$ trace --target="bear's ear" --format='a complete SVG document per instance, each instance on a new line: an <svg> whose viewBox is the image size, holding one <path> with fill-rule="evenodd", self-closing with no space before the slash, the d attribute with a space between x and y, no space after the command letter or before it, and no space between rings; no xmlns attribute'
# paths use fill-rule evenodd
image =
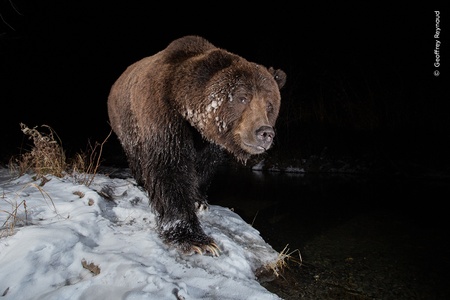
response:
<svg viewBox="0 0 450 300"><path fill-rule="evenodd" d="M277 83L280 90L284 85L285 85L287 76L285 72L280 69L275 70L272 66L268 70L269 72L273 77Z"/></svg>

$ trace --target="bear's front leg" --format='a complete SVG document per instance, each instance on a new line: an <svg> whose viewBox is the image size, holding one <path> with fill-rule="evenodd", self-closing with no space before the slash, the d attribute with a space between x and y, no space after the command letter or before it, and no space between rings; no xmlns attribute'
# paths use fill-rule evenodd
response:
<svg viewBox="0 0 450 300"><path fill-rule="evenodd" d="M195 155L191 155L188 151L189 147L185 147L182 155L173 154L163 159L164 163L163 165L155 161L150 160L144 169L145 177L145 187L149 195L150 204L157 214L159 232L162 239L168 244L174 246L186 254L197 253L201 254L208 253L214 256L219 256L220 249L212 238L206 235L201 227L196 213L197 209L196 205L205 202L199 190L199 179L194 165ZM161 158L169 153L165 152L148 156Z"/></svg>

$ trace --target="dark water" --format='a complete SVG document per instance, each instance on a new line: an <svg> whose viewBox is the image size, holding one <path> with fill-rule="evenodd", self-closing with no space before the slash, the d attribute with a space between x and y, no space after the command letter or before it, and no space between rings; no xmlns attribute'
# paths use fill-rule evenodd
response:
<svg viewBox="0 0 450 300"><path fill-rule="evenodd" d="M284 274L273 281L264 283L267 288L286 299L448 299L450 292L450 253L447 203L450 199L450 182L448 178L419 176L406 178L344 174L339 175L286 173L253 171L248 169L224 168L218 172L209 192L209 203L232 208L245 220L259 230L263 239L280 253L287 245L290 250L298 250L302 258L302 264L290 263Z"/></svg>
<svg viewBox="0 0 450 300"><path fill-rule="evenodd" d="M231 207L248 222L261 229L273 245L283 247L287 243L301 247L311 238L323 231L343 223L359 215L367 214L410 222L412 227L440 230L449 221L447 203L450 199L450 181L446 179L402 178L386 178L347 174L334 175L268 172L253 171L245 169L224 169L219 171L210 189L209 203ZM284 240L283 232L292 232L298 234L288 235L290 240ZM272 236L274 230L278 231Z"/></svg>

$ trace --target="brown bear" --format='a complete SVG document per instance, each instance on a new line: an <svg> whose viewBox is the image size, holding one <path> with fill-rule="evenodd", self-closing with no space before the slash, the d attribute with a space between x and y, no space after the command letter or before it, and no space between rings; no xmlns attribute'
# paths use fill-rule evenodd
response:
<svg viewBox="0 0 450 300"><path fill-rule="evenodd" d="M196 215L197 210L207 208L206 192L215 168L224 158L224 149L241 161L246 161L251 155L263 153L270 148L275 134L274 127L280 108L280 90L287 80L284 71L262 66L215 46L200 36L186 36L171 42L164 50L130 65L113 85L108 98L108 111L110 123L122 146L127 157L131 172L139 185L143 186L148 193L150 204L157 216L159 234L166 243L174 246L184 253L208 253L217 256L220 249L213 239L205 234Z"/></svg>

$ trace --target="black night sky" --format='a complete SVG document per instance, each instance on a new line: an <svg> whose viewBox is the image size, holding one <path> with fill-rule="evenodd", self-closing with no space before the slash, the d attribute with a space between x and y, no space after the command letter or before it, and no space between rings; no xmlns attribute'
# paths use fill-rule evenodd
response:
<svg viewBox="0 0 450 300"><path fill-rule="evenodd" d="M2 158L19 151L24 139L18 123L22 122L31 127L47 124L55 130L68 150L84 149L88 141L102 141L110 131L105 105L110 87L127 66L166 47L170 41L187 34L201 35L216 45L258 63L283 69L289 77L282 93L283 100L277 129L278 147L285 149L300 148L302 157L317 154L325 147L330 147L342 154L353 150L349 143L369 140L395 152L398 157L411 149L411 156L443 157L448 151L444 148L449 139L449 98L444 90L449 83L446 65L449 47L445 41L448 34L442 27L446 22L446 14L441 11L439 23L443 33L436 39L436 13L432 10L413 11L406 9L376 8L353 9L332 7L312 8L286 6L245 9L236 4L217 2L208 6L191 4L183 8L174 3L158 5L142 4L138 1L117 1L99 4L81 1L1 1L0 42L0 80ZM434 68L436 40L441 41L440 50L441 67ZM433 70L439 70L442 74L437 77L433 75Z"/></svg>

